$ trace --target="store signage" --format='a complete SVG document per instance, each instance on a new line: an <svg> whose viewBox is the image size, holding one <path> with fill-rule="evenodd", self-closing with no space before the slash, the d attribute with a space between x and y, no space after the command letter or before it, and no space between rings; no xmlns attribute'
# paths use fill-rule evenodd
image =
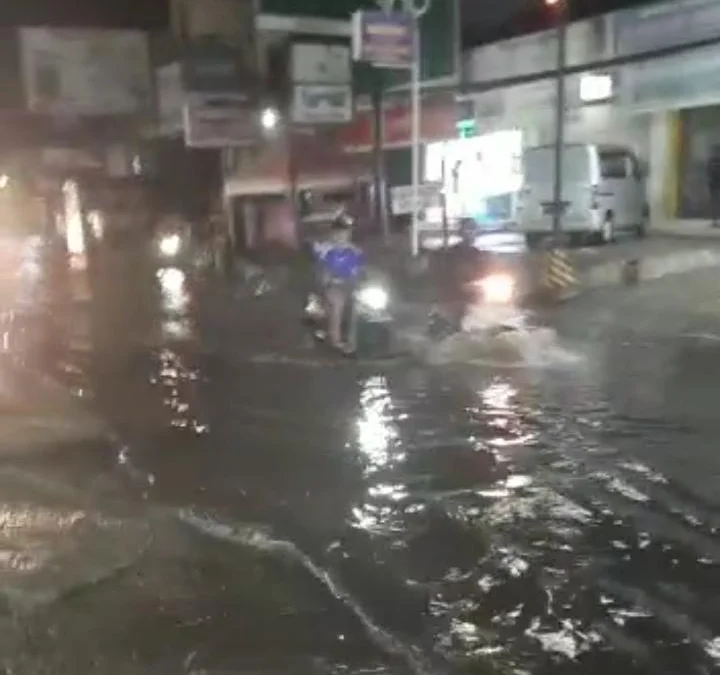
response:
<svg viewBox="0 0 720 675"><path fill-rule="evenodd" d="M582 103L597 103L609 100L613 97L614 89L612 76L607 74L596 74L588 73L580 75L579 86L579 96Z"/></svg>
<svg viewBox="0 0 720 675"><path fill-rule="evenodd" d="M455 101L451 98L441 97L436 99L423 101L420 119L420 138L423 143L456 138L456 125L457 119ZM367 151L372 148L374 140L373 114L368 109L355 114L353 122L339 129L337 138L340 145L348 151ZM411 140L411 113L408 105L400 105L384 110L383 143L385 148L409 147Z"/></svg>
<svg viewBox="0 0 720 675"><path fill-rule="evenodd" d="M293 93L292 109L291 113L293 122L300 124L336 124L347 123L352 119L353 105L352 86L348 85L295 85Z"/></svg>
<svg viewBox="0 0 720 675"><path fill-rule="evenodd" d="M418 186L418 199L417 208L413 209L413 186L396 186L391 188L391 208L393 215L406 215L418 210L424 210L442 207L442 187L440 183L426 183Z"/></svg>
<svg viewBox="0 0 720 675"><path fill-rule="evenodd" d="M191 93L187 95L183 113L185 144L190 147L203 148L221 148L243 146L251 144L257 140L259 127L256 107L244 96Z"/></svg>
<svg viewBox="0 0 720 675"><path fill-rule="evenodd" d="M208 40L186 46L182 60L182 79L184 89L189 92L220 93L245 93L251 89L251 83L243 62L243 53L227 45Z"/></svg>
<svg viewBox="0 0 720 675"><path fill-rule="evenodd" d="M415 19L407 12L374 10L354 12L352 19L353 60L369 63L379 68L400 69L409 68L413 63Z"/></svg>
<svg viewBox="0 0 720 675"><path fill-rule="evenodd" d="M350 84L352 77L352 71L350 47L346 44L297 42L291 45L291 78L294 83L321 84Z"/></svg>
<svg viewBox="0 0 720 675"><path fill-rule="evenodd" d="M672 0L661 4L653 4L635 9L622 10L614 15L615 31L615 47L618 54L629 54L669 47L715 38L720 34L720 0Z"/></svg>

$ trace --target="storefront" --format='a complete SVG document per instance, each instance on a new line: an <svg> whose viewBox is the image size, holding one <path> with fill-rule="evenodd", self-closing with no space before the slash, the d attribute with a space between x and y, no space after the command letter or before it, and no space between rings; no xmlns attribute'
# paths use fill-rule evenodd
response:
<svg viewBox="0 0 720 675"><path fill-rule="evenodd" d="M679 147L678 197L678 217L685 219L711 218L711 203L708 185L708 163L714 148L720 148L720 105L685 110L680 112L679 119L680 142Z"/></svg>
<svg viewBox="0 0 720 675"><path fill-rule="evenodd" d="M424 181L442 183L445 195L447 217L451 222L466 217L472 218L480 224L491 226L506 222L512 218L514 196L520 187L521 177L519 168L523 142L523 132L517 129L498 131L472 137L427 144ZM442 212L438 208L426 213L426 220L432 225L442 222Z"/></svg>

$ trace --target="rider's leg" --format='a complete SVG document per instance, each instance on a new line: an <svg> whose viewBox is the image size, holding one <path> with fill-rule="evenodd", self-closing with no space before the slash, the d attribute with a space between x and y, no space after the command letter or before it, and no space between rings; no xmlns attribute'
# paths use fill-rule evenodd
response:
<svg viewBox="0 0 720 675"><path fill-rule="evenodd" d="M338 346L343 345L343 323L344 315L347 299L347 293L341 286L330 286L327 290L328 312L328 331L330 340L333 345Z"/></svg>

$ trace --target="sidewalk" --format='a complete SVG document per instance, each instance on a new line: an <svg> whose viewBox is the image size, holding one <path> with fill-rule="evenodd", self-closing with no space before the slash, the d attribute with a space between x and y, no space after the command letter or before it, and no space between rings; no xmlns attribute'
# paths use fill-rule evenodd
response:
<svg viewBox="0 0 720 675"><path fill-rule="evenodd" d="M713 229L707 220L677 220L662 220L654 221L648 230L650 235L701 239L720 240L720 227Z"/></svg>

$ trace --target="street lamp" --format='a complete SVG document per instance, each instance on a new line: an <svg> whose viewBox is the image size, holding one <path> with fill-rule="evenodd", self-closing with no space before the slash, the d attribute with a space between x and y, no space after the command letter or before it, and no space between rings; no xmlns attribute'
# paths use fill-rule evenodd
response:
<svg viewBox="0 0 720 675"><path fill-rule="evenodd" d="M269 107L262 111L260 120L263 130L268 131L274 131L277 127L280 120L280 116L278 112L275 108Z"/></svg>

